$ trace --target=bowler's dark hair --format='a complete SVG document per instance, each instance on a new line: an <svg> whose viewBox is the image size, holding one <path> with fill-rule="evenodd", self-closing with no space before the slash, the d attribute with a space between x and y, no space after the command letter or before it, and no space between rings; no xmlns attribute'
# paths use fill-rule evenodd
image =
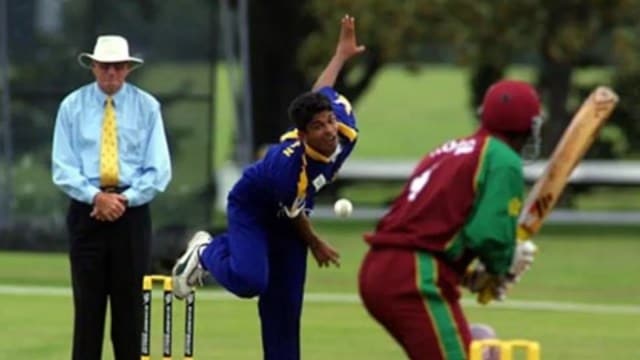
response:
<svg viewBox="0 0 640 360"><path fill-rule="evenodd" d="M289 106L288 112L290 121L293 122L298 130L305 131L307 126L316 114L327 110L332 111L330 100L322 94L315 92L307 92L300 95L293 100Z"/></svg>

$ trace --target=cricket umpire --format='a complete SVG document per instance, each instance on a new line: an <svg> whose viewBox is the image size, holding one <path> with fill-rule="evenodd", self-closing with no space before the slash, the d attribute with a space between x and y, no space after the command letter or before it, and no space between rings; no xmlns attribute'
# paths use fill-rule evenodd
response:
<svg viewBox="0 0 640 360"><path fill-rule="evenodd" d="M143 60L129 55L128 41L119 35L98 36L93 53L81 53L77 60L94 74L95 81L78 88L65 97L59 108L55 125L52 154L52 180L71 199L67 216L74 309L73 360L100 360L101 356L107 303L110 307L111 319L111 340L115 357L119 360L138 360L140 355L142 316L142 279L150 264L151 226L149 203L160 192L165 190L171 178L171 163L159 103L152 95L125 81L131 71L142 64Z"/></svg>

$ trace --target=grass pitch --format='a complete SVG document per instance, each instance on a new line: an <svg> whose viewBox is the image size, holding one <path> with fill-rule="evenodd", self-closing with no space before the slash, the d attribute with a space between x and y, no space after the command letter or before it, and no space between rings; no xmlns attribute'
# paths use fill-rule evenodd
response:
<svg viewBox="0 0 640 360"><path fill-rule="evenodd" d="M544 360L559 359L578 359L583 360L640 358L637 340L640 336L640 306L640 286L637 281L640 266L635 260L640 248L635 229L570 227L566 228L547 228L537 239L541 251L533 268L513 290L503 306L478 307L465 297L466 311L470 321L492 324L502 338L527 338L540 341ZM318 223L318 231L341 250L343 264L340 269L319 269L310 261L307 288L308 299L305 303L302 326L302 350L304 359L401 359L405 356L387 334L371 320L359 303L356 293L356 278L359 265L365 250L360 234L372 228L372 224L340 222ZM72 305L68 289L69 279L68 262L65 254L37 254L0 252L0 317L6 326L0 327L0 357L11 359L69 359L72 321ZM259 359L261 355L258 318L254 301L229 298L207 289L200 291L196 307L196 359ZM174 354L180 354L182 349L183 309L181 301L174 304ZM161 302L158 297L154 303L154 355L160 355ZM105 340L105 359L112 359L109 343ZM20 295L7 285L32 290Z"/></svg>

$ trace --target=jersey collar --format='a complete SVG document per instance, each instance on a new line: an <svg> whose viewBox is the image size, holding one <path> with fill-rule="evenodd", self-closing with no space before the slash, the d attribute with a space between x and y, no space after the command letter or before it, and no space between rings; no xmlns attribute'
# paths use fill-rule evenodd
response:
<svg viewBox="0 0 640 360"><path fill-rule="evenodd" d="M341 153L342 149L340 142L338 142L338 146L332 155L328 157L322 154L308 145L309 144L304 143L305 153L308 157L316 161L324 163L328 163L335 162L337 158L337 156Z"/></svg>

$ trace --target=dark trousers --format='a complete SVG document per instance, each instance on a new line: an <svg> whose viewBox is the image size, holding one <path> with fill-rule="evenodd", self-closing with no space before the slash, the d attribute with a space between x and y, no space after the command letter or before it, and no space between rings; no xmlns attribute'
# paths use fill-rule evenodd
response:
<svg viewBox="0 0 640 360"><path fill-rule="evenodd" d="M72 199L67 216L67 224L70 236L70 258L74 305L74 317L73 360L101 360L107 299L109 299L111 315L111 339L116 360L138 360L140 356L142 317L142 277L150 268L151 220L148 205L127 208L123 216L114 222L102 222L91 218L92 205L78 202Z"/></svg>
<svg viewBox="0 0 640 360"><path fill-rule="evenodd" d="M251 211L230 201L227 209L228 231L215 237L202 253L201 261L204 266L224 288L241 297L259 296L258 308L261 321L263 356L263 360L300 360L300 326L306 270L307 248L303 240L299 239L293 231L284 231L278 223L271 223L267 226L253 215Z"/></svg>

